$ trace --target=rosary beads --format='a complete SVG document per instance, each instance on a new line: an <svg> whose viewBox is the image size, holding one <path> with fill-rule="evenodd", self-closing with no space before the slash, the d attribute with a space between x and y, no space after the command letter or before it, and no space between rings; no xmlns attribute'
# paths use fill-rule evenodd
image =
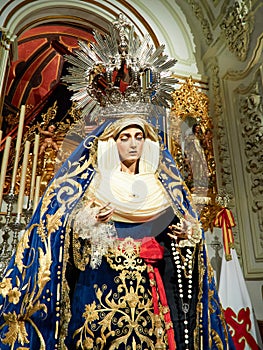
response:
<svg viewBox="0 0 263 350"><path fill-rule="evenodd" d="M173 258L175 263L178 281L179 291L179 296L181 300L182 310L184 314L184 334L185 350L189 350L189 329L188 314L190 306L190 302L192 298L192 287L193 289L192 280L193 263L194 257L195 249L186 248L186 255L184 256L181 252L179 247L175 240L171 242L172 252ZM184 295L183 282L183 274L187 282L187 287L186 296Z"/></svg>

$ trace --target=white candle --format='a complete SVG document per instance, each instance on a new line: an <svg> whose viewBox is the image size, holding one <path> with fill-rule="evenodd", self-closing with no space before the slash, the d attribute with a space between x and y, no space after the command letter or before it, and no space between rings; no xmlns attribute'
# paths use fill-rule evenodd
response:
<svg viewBox="0 0 263 350"><path fill-rule="evenodd" d="M18 127L17 138L16 147L16 151L20 151L21 144L23 133L24 122L25 114L25 105L22 105L21 107L19 123Z"/></svg>
<svg viewBox="0 0 263 350"><path fill-rule="evenodd" d="M40 137L39 134L35 134L35 139L33 155L32 172L31 177L30 194L29 199L31 204L31 201L32 203L35 188L36 174L38 157L39 145L39 141Z"/></svg>
<svg viewBox="0 0 263 350"><path fill-rule="evenodd" d="M2 160L1 168L0 183L0 211L1 209L2 203L2 199L4 187L6 174L8 162L9 155L11 142L12 139L9 135L6 139L5 145L4 152Z"/></svg>
<svg viewBox="0 0 263 350"><path fill-rule="evenodd" d="M34 209L34 212L37 207L39 200L40 187L41 183L41 177L40 175L36 177L35 195L34 196L34 206L33 211Z"/></svg>
<svg viewBox="0 0 263 350"><path fill-rule="evenodd" d="M15 187L16 179L18 164L19 160L19 156L21 144L23 133L24 122L25 114L25 105L22 105L21 107L19 123L18 128L16 144L15 153L15 158L12 176L11 187L12 191Z"/></svg>
<svg viewBox="0 0 263 350"><path fill-rule="evenodd" d="M26 183L26 176L28 161L29 152L30 148L30 142L28 141L26 141L24 151L23 161L22 166L20 184L19 193L17 205L17 213L20 214L22 213L23 204L25 187Z"/></svg>
<svg viewBox="0 0 263 350"><path fill-rule="evenodd" d="M4 131L0 130L0 144L1 144L3 132Z"/></svg>

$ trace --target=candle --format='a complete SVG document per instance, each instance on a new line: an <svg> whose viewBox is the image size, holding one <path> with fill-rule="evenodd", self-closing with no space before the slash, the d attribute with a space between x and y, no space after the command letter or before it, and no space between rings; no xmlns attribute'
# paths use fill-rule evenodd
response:
<svg viewBox="0 0 263 350"><path fill-rule="evenodd" d="M20 152L20 148L23 134L24 121L25 115L25 105L22 105L21 107L19 123L17 137L16 147L16 151Z"/></svg>
<svg viewBox="0 0 263 350"><path fill-rule="evenodd" d="M3 132L4 131L0 130L0 144L1 144Z"/></svg>
<svg viewBox="0 0 263 350"><path fill-rule="evenodd" d="M30 194L29 198L30 204L33 200L34 190L36 178L37 163L38 157L39 145L39 141L40 137L39 134L35 134L35 139L33 155L32 172L31 177Z"/></svg>
<svg viewBox="0 0 263 350"><path fill-rule="evenodd" d="M0 183L0 211L1 209L2 203L2 199L4 187L6 174L8 162L8 160L10 149L11 141L12 139L9 135L6 139L5 145L4 152L2 160L1 168Z"/></svg>
<svg viewBox="0 0 263 350"><path fill-rule="evenodd" d="M26 183L26 176L28 161L29 152L30 148L30 142L28 141L26 141L24 151L23 161L22 166L20 182L19 194L18 198L17 207L17 213L20 214L22 213L23 204L25 187Z"/></svg>
<svg viewBox="0 0 263 350"><path fill-rule="evenodd" d="M37 207L39 200L40 187L41 181L41 177L40 175L36 177L35 195L34 196L34 206L33 211L34 209L34 212Z"/></svg>
<svg viewBox="0 0 263 350"><path fill-rule="evenodd" d="M25 105L22 105L21 107L19 123L17 136L15 152L15 160L13 170L11 185L11 191L14 190L16 181L17 169L18 168L19 156L21 144L22 139L24 122L25 112Z"/></svg>

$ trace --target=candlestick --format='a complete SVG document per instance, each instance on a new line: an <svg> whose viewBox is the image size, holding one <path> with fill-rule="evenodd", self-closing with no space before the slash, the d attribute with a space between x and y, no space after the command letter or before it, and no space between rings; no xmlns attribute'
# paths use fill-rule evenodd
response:
<svg viewBox="0 0 263 350"><path fill-rule="evenodd" d="M30 141L26 141L25 145L24 152L22 167L19 192L17 207L17 213L20 214L22 213L23 202L24 198L24 194L26 182L26 176L28 161L29 152L30 148Z"/></svg>
<svg viewBox="0 0 263 350"><path fill-rule="evenodd" d="M11 191L13 191L15 187L17 171L19 159L19 156L21 144L22 139L24 122L25 112L25 105L22 105L21 107L19 123L17 136L15 152L15 160L13 170L11 185Z"/></svg>
<svg viewBox="0 0 263 350"><path fill-rule="evenodd" d="M1 227L1 235L2 241L0 244L0 257L1 261L0 268L0 273L2 276L10 260L13 253L13 243L17 236L13 229L12 227L11 229L11 221L12 217L13 205L17 200L17 196L9 192L5 197L5 201L7 205L6 210L5 219L5 223L3 227ZM12 232L12 242L10 242L11 234Z"/></svg>
<svg viewBox="0 0 263 350"><path fill-rule="evenodd" d="M38 157L39 145L39 141L40 137L39 134L35 134L35 139L33 155L33 160L32 169L31 180L30 191L29 202L31 206L31 204L33 200L34 191L35 187L36 175L37 165Z"/></svg>
<svg viewBox="0 0 263 350"><path fill-rule="evenodd" d="M36 177L35 195L34 196L34 210L33 208L34 212L37 207L39 200L40 187L41 181L41 177L40 175Z"/></svg>
<svg viewBox="0 0 263 350"><path fill-rule="evenodd" d="M11 141L12 139L9 135L6 139L4 151L1 167L0 184L0 211L1 209L2 203L2 199L4 187L6 174L8 162L8 160L10 149Z"/></svg>

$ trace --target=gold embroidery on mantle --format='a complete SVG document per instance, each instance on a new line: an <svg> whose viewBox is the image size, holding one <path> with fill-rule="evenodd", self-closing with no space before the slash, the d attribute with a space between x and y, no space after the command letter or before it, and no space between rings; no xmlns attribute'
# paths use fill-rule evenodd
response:
<svg viewBox="0 0 263 350"><path fill-rule="evenodd" d="M165 335L163 320L156 322L153 312L152 298L149 286L147 282L146 265L143 260L139 256L140 242L136 242L131 238L127 238L123 241L119 241L115 249L110 250L105 257L112 269L119 272L114 278L113 285L109 286L105 284L101 285L94 285L95 293L97 299L90 304L85 305L85 309L82 315L85 320L82 326L74 332L74 337L78 337L77 344L77 348L88 350L89 349L98 350L103 348L107 343L107 348L112 350L119 349L120 344L124 344L126 350L131 350L156 349L155 325L162 328L164 337Z"/></svg>
<svg viewBox="0 0 263 350"><path fill-rule="evenodd" d="M113 270L120 271L124 268L129 268L133 270L135 269L141 272L145 270L147 265L143 264L143 259L139 257L141 243L129 237L128 236L125 240L116 242L116 248L112 251L106 256L107 260Z"/></svg>
<svg viewBox="0 0 263 350"><path fill-rule="evenodd" d="M19 345L23 346L31 343L27 330L26 325L30 325L37 335L39 342L39 350L46 350L46 343L39 326L34 320L34 316L39 311L43 316L49 312L49 307L54 299L59 299L60 290L57 287L56 295L51 296L47 286L51 279L51 267L54 263L53 259L52 242L51 237L55 234L61 234L64 226L62 218L66 211L82 194L82 187L74 178L86 176L85 170L89 167L93 158L92 155L87 161L83 162L68 163L65 174L56 180L49 186L39 209L39 223L31 225L25 232L19 243L15 257L15 264L18 270L15 276L13 276L14 268L7 270L4 278L0 285L0 293L3 297L4 301L0 308L0 310L3 315L4 323L0 324L0 329L6 328L5 333L2 334L1 343L9 345L11 350ZM33 235L39 236L39 242L37 250L29 245L29 237ZM47 212L54 197L55 197L59 207L54 214L48 214ZM37 265L37 272L29 276L28 271L33 263ZM12 312L8 310L9 304L18 305L17 310ZM65 200L65 193L67 196ZM60 281L58 285L60 288Z"/></svg>
<svg viewBox="0 0 263 350"><path fill-rule="evenodd" d="M46 251L39 247L38 251L39 255L38 259L39 265L38 272L36 278L34 279L30 277L27 282L24 279L26 274L22 272L27 269L30 264L26 267L22 262L24 250L28 248L27 242L29 233L24 233L25 240L21 239L21 244L18 248L16 259L17 266L21 272L21 275L16 277L16 283L12 285L11 280L6 284L4 289L2 284L0 287L0 292L4 297L8 297L8 301L11 303L16 304L20 303L21 307L18 313L16 311L5 313L3 315L5 322L0 328L8 325L8 329L2 341L3 344L8 344L12 348L14 347L16 342L22 345L29 344L28 334L26 328L26 323L29 322L34 329L40 341L40 349L45 350L46 348L44 338L32 318L32 315L41 310L46 314L49 307L41 300L41 296L47 283L50 279L50 269L52 261L51 256L51 249L48 239L47 242L47 247ZM12 273L12 269L6 272L6 278ZM42 222L38 225L38 230L42 231ZM22 294L25 289L28 292Z"/></svg>
<svg viewBox="0 0 263 350"><path fill-rule="evenodd" d="M82 244L81 245L81 241L78 238L77 234L73 231L72 245L73 253L73 257L74 263L77 268L82 271L85 271L86 266L89 264L90 260L91 248L87 241Z"/></svg>

